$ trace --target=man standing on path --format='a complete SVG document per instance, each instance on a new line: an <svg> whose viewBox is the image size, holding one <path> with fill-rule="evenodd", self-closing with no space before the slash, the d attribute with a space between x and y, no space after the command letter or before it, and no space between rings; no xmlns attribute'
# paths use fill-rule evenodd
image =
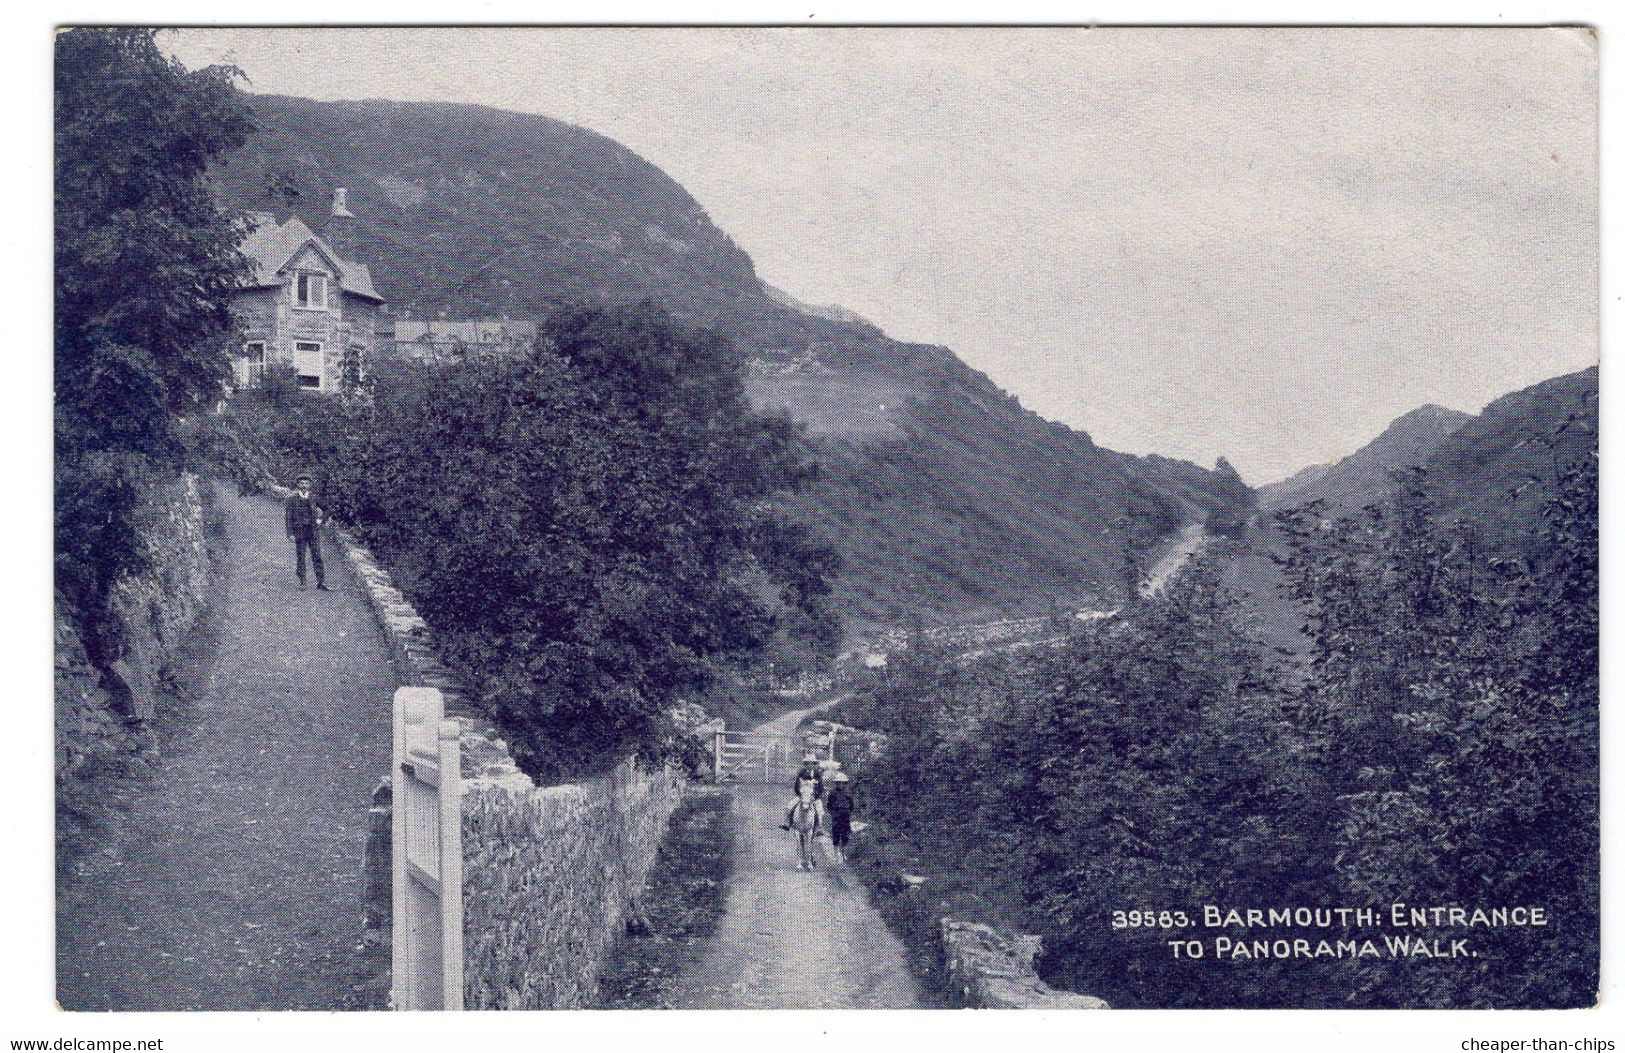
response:
<svg viewBox="0 0 1625 1053"><path fill-rule="evenodd" d="M308 549L318 591L330 591L325 584L324 568L318 540L318 529L325 518L324 511L312 500L312 478L302 474L296 481L297 492L287 500L285 512L286 528L289 539L295 542L296 550L296 573L302 590L306 585L306 553Z"/></svg>

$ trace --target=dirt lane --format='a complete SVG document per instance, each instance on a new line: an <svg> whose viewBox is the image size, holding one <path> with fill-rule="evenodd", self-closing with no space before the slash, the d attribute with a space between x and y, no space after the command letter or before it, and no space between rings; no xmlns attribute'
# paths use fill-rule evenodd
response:
<svg viewBox="0 0 1625 1053"><path fill-rule="evenodd" d="M362 906L362 874L368 794L389 765L391 696L396 683L382 638L340 552L324 541L330 593L298 590L279 503L266 498L239 498L223 487L215 492L228 535L215 611L218 645L202 691L186 716L187 730L164 745L164 764L135 796L117 837L87 852L77 875L58 889L58 999L68 1009L333 1009L354 1007Z"/></svg>
<svg viewBox="0 0 1625 1053"><path fill-rule="evenodd" d="M1192 523L1183 527L1177 538L1173 539L1148 571L1140 589L1141 596L1150 597L1160 594L1188 561L1205 547L1209 539L1201 523Z"/></svg>
<svg viewBox="0 0 1625 1053"><path fill-rule="evenodd" d="M820 868L810 873L797 869L794 836L778 829L791 796L787 786L747 784L735 788L733 805L738 856L723 918L702 963L676 983L669 998L673 1008L696 1009L918 1008L921 994L907 968L903 947L870 905L859 881L830 860L828 839L819 840ZM755 730L764 734L789 734L806 712L785 715ZM793 772L783 773L786 785Z"/></svg>

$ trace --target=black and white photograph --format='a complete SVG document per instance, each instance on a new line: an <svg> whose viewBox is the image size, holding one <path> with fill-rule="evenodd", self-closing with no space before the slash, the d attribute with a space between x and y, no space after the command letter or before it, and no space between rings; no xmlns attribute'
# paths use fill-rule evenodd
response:
<svg viewBox="0 0 1625 1053"><path fill-rule="evenodd" d="M65 24L51 32L53 781L52 976L59 1034L123 1013L648 1010L1031 1010L1081 1043L1101 1010L1577 1010L1603 998L1599 622L1599 32L1591 26L189 26ZM1607 1040L1593 1016L1545 1015L1528 1033Z"/></svg>

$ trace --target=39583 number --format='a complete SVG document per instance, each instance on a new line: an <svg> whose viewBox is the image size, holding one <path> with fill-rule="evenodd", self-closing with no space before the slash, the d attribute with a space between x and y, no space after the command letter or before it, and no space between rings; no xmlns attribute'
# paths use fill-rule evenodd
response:
<svg viewBox="0 0 1625 1053"><path fill-rule="evenodd" d="M1113 929L1146 928L1166 929L1187 928L1192 924L1189 916L1183 910L1115 910L1111 912L1111 925Z"/></svg>

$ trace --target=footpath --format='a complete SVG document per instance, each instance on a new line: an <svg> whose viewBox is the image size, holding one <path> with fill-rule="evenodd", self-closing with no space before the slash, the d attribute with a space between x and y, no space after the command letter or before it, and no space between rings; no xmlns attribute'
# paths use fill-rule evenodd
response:
<svg viewBox="0 0 1625 1053"><path fill-rule="evenodd" d="M711 1009L918 1008L921 994L907 967L904 949L869 903L860 881L831 859L828 839L819 840L820 867L811 873L798 869L794 836L779 829L791 796L789 781L794 771L785 771L782 784L740 784L734 789L733 808L736 833L736 859L723 917L701 961L679 980L668 996L673 1009ZM761 735L789 735L806 713L798 710L754 729Z"/></svg>
<svg viewBox="0 0 1625 1053"><path fill-rule="evenodd" d="M279 502L265 497L239 497L222 485L215 494L227 534L212 617L217 643L208 668L189 680L205 685L164 748L164 761L148 785L138 790L114 839L88 850L75 875L58 889L58 998L64 1009L267 1010L357 1008L364 979L356 950L361 928L364 847L370 792L390 764L391 700L396 681L383 638L341 552L324 541L329 592L298 589Z"/></svg>

